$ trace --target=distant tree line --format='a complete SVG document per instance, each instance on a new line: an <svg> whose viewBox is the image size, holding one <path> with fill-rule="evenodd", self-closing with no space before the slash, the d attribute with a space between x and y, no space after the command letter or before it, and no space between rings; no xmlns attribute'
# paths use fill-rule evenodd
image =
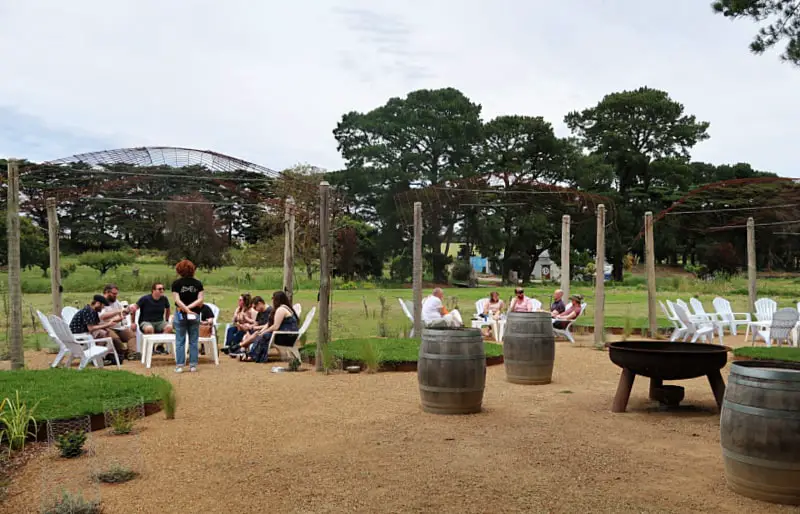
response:
<svg viewBox="0 0 800 514"><path fill-rule="evenodd" d="M483 121L480 106L454 88L414 91L370 111L346 113L333 131L346 168L326 173L309 166L296 166L273 178L246 171L218 173L202 167L155 167L22 164L23 264L47 268L45 197L57 196L63 252L111 251L127 248L162 250L170 263L186 256L211 269L226 263L260 267L281 262L285 199L291 195L297 202L296 261L310 277L318 268L319 242L318 183L325 178L333 185L333 272L349 280L382 276L385 262L394 280L408 280L411 268L411 199L423 201L426 268L436 281L447 281L448 246L465 242L462 258L476 253L489 257L505 277L512 269L528 280L538 255L545 249L558 261L562 214L573 215L572 264L577 267L591 260L595 242L594 209L599 202L608 206L607 257L621 280L626 256L642 256L642 222L645 211L674 210L656 222L656 258L664 264L687 265L698 272L733 271L745 262L745 230L717 230L720 226L743 224L749 215L761 222L800 219L795 184L743 163L718 165L691 161L691 149L708 137L709 122L698 120L665 92L647 87L608 94L592 107L568 113L563 120L572 133L564 139L555 135L552 124L541 117L510 114ZM800 259L789 225L758 226L758 259L760 268L798 270ZM5 264L5 241L0 242L0 264ZM700 187L718 181L734 181L719 187ZM702 214L676 214L696 210Z"/></svg>

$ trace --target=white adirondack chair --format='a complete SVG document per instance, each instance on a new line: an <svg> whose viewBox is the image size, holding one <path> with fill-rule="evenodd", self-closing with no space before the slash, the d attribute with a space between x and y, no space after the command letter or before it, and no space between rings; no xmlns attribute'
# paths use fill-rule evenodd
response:
<svg viewBox="0 0 800 514"><path fill-rule="evenodd" d="M749 323L746 330L745 339L747 338L749 331L752 331L752 342L755 343L756 337L761 337L764 331L768 330L774 314L777 310L777 302L769 298L760 298L755 303L756 314L755 312L756 320Z"/></svg>
<svg viewBox="0 0 800 514"><path fill-rule="evenodd" d="M678 324L679 328L678 334L675 339L672 340L673 342L679 340L685 340L689 329L682 319L678 316L677 311L678 305L669 300L666 301L668 309L671 314L672 318L676 320Z"/></svg>
<svg viewBox="0 0 800 514"><path fill-rule="evenodd" d="M712 323L717 331L720 342L720 344L723 344L724 327L725 323L721 321L717 318L716 313L707 313L704 308L701 301L694 297L690 298L690 303L694 311L695 315L698 319Z"/></svg>
<svg viewBox="0 0 800 514"><path fill-rule="evenodd" d="M299 330L297 331L277 331L273 332L268 346L267 354L269 353L269 349L275 347L279 352L281 360L288 360L289 355L290 356L302 361L299 350L302 345L301 338L303 334L307 331L315 315L316 307L312 307ZM297 336L292 347L290 347L274 344L276 334L277 335L291 335L293 334Z"/></svg>
<svg viewBox="0 0 800 514"><path fill-rule="evenodd" d="M671 314L663 302L660 299L658 302L663 313L673 326L673 330L669 340L673 342L684 336L685 329L680 322L679 318L675 314Z"/></svg>
<svg viewBox="0 0 800 514"><path fill-rule="evenodd" d="M214 322L211 327L212 331L210 337L198 337L198 344L203 344L206 349L206 353L213 357L215 364L219 366L219 355L217 333L216 329L217 325L216 320L218 319L220 310L219 307L211 303L205 303L211 310L214 317ZM187 351L188 356L188 345L186 345Z"/></svg>
<svg viewBox="0 0 800 514"><path fill-rule="evenodd" d="M713 303L718 319L725 325L727 325L731 334L735 336L737 335L737 326L740 325L746 326L752 322L751 313L747 312L733 312L730 302L722 297L715 297Z"/></svg>
<svg viewBox="0 0 800 514"><path fill-rule="evenodd" d="M400 298L398 300L404 313L411 322L411 330L408 336L414 338L414 320L412 312L413 310L413 305L408 305L412 302L405 303L407 302Z"/></svg>
<svg viewBox="0 0 800 514"><path fill-rule="evenodd" d="M779 347L783 341L789 342L792 331L798 322L800 315L796 309L792 308L783 308L774 313L769 327L765 330L759 331L759 336L765 340L767 347L771 347L772 341L777 341Z"/></svg>
<svg viewBox="0 0 800 514"><path fill-rule="evenodd" d="M532 299L532 302L533 310L536 311L540 310L542 307L542 302L536 299Z"/></svg>
<svg viewBox="0 0 800 514"><path fill-rule="evenodd" d="M566 338L570 343L575 343L574 338L571 332L571 327L577 319L584 315L585 311L588 306L586 303L581 303L581 311L575 319L569 320L568 324L562 329L560 329L553 327L553 332L555 336L562 336ZM553 319L554 324L557 320Z"/></svg>
<svg viewBox="0 0 800 514"><path fill-rule="evenodd" d="M59 349L59 351L51 366L53 368L57 367L61 360L69 350L63 342L59 338L53 329L46 315L40 311L37 310L37 315L45 331L52 341L56 344Z"/></svg>
<svg viewBox="0 0 800 514"><path fill-rule="evenodd" d="M692 320L687 310L679 304L673 305L673 307L678 317L687 329L683 340L685 341L691 337L691 342L697 342L700 338L704 342L709 342L713 343L714 327L710 322L696 321Z"/></svg>
<svg viewBox="0 0 800 514"><path fill-rule="evenodd" d="M110 338L104 338L108 340L107 346L91 345L87 347L83 347L80 342L76 340L65 321L56 316L50 316L48 319L53 330L57 337L64 345L70 356L67 361L68 368L74 358L80 358L79 370L84 369L91 360L99 367L103 367L103 357L107 354L113 352L118 369L120 366L118 357Z"/></svg>
<svg viewBox="0 0 800 514"><path fill-rule="evenodd" d="M70 324L73 317L78 312L77 308L70 306L66 306L62 308L61 315L62 320L68 325Z"/></svg>

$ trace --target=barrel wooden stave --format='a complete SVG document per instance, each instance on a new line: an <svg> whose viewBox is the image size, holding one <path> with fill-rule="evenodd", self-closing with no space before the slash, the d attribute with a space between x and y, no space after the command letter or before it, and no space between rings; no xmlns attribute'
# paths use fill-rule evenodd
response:
<svg viewBox="0 0 800 514"><path fill-rule="evenodd" d="M726 478L730 489L745 496L764 501L785 504L800 505L800 367L785 365L795 370L776 368L771 364L749 361L743 364L737 363L732 365L720 419L720 435Z"/></svg>
<svg viewBox="0 0 800 514"><path fill-rule="evenodd" d="M550 314L541 312L525 313L510 312L507 318L503 341L504 364L508 381L512 383L531 385L539 385L551 383L555 354L555 341Z"/></svg>
<svg viewBox="0 0 800 514"><path fill-rule="evenodd" d="M485 387L486 363L483 341L480 331L476 329L441 330L425 328L423 331L417 370L422 408L426 412L438 414L467 414L480 412Z"/></svg>

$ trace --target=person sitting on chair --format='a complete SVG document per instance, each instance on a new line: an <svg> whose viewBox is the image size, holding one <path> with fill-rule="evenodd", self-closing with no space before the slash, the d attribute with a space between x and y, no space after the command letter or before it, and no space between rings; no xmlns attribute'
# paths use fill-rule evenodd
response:
<svg viewBox="0 0 800 514"><path fill-rule="evenodd" d="M264 300L261 296L257 296L252 299L252 305L256 313L255 322L251 330L245 334L240 343L235 344L229 348L225 349L233 359L234 358L241 355L243 349L246 350L259 335L258 331L269 324L269 319L272 310L272 306L267 307Z"/></svg>
<svg viewBox="0 0 800 514"><path fill-rule="evenodd" d="M174 331L172 325L168 322L170 314L170 303L167 297L164 293L165 288L163 284L157 282L152 285L151 294L143 296L135 303L140 310L139 321L139 328L144 335L151 334L170 334ZM153 354L165 354L164 345L158 345L154 350Z"/></svg>
<svg viewBox="0 0 800 514"><path fill-rule="evenodd" d="M259 336L252 341L248 352L240 358L244 361L266 362L268 358L269 344L273 336L273 332L299 332L299 318L291 305L288 297L284 291L276 291L272 296L273 303L269 318L269 323L258 331ZM274 345L292 347L297 339L297 334L275 334Z"/></svg>
<svg viewBox="0 0 800 514"><path fill-rule="evenodd" d="M515 290L515 296L511 303L509 307L509 312L534 312L534 305L532 299L524 295L524 289L518 286Z"/></svg>
<svg viewBox="0 0 800 514"><path fill-rule="evenodd" d="M550 307L551 315L556 316L563 313L567 309L562 299L564 294L562 290L558 289L553 293L553 302Z"/></svg>
<svg viewBox="0 0 800 514"><path fill-rule="evenodd" d="M505 307L504 301L500 299L498 291L491 291L489 299L485 302L483 316L485 321L491 320L496 321L500 320L503 311ZM483 326L482 330L484 337L490 337L492 334L492 327L488 326Z"/></svg>
<svg viewBox="0 0 800 514"><path fill-rule="evenodd" d="M452 312L448 312L443 302L444 294L442 288L435 288L430 296L425 299L422 304L422 320L426 326L435 327L450 327L454 328L463 326L462 318L459 312L455 308Z"/></svg>
<svg viewBox="0 0 800 514"><path fill-rule="evenodd" d="M572 320L576 319L581 314L581 303L583 299L583 295L576 294L570 296L571 305L561 314L554 316L555 320L553 324L554 328L562 330L566 328Z"/></svg>
<svg viewBox="0 0 800 514"><path fill-rule="evenodd" d="M249 293L243 293L238 300L238 305L234 313L232 324L228 329L226 334L225 345L229 350L238 346L241 342L246 334L252 329L255 322L256 313L252 306L252 300Z"/></svg>
<svg viewBox="0 0 800 514"><path fill-rule="evenodd" d="M102 295L94 295L92 301L74 315L69 324L70 331L74 334L89 334L95 339L101 339L110 337L110 331L111 327L119 323L122 318L122 314L111 317L105 321L101 321L99 314L103 308L109 305L108 300ZM123 348L116 340L112 338L112 343L115 347L121 363L126 356ZM107 355L105 359L108 363L112 362L113 356Z"/></svg>

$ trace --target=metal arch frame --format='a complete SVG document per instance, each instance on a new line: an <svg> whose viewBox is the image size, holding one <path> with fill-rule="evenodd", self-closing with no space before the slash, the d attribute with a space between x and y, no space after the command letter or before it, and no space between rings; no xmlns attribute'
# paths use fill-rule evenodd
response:
<svg viewBox="0 0 800 514"><path fill-rule="evenodd" d="M66 164L80 162L92 165L117 164L129 164L139 166L153 166L164 165L174 167L182 167L196 165L202 165L213 171L228 172L241 170L259 173L269 177L278 177L280 173L269 168L231 156L208 150L202 150L184 147L152 146L146 146L96 151L79 154L44 162L43 164Z"/></svg>

